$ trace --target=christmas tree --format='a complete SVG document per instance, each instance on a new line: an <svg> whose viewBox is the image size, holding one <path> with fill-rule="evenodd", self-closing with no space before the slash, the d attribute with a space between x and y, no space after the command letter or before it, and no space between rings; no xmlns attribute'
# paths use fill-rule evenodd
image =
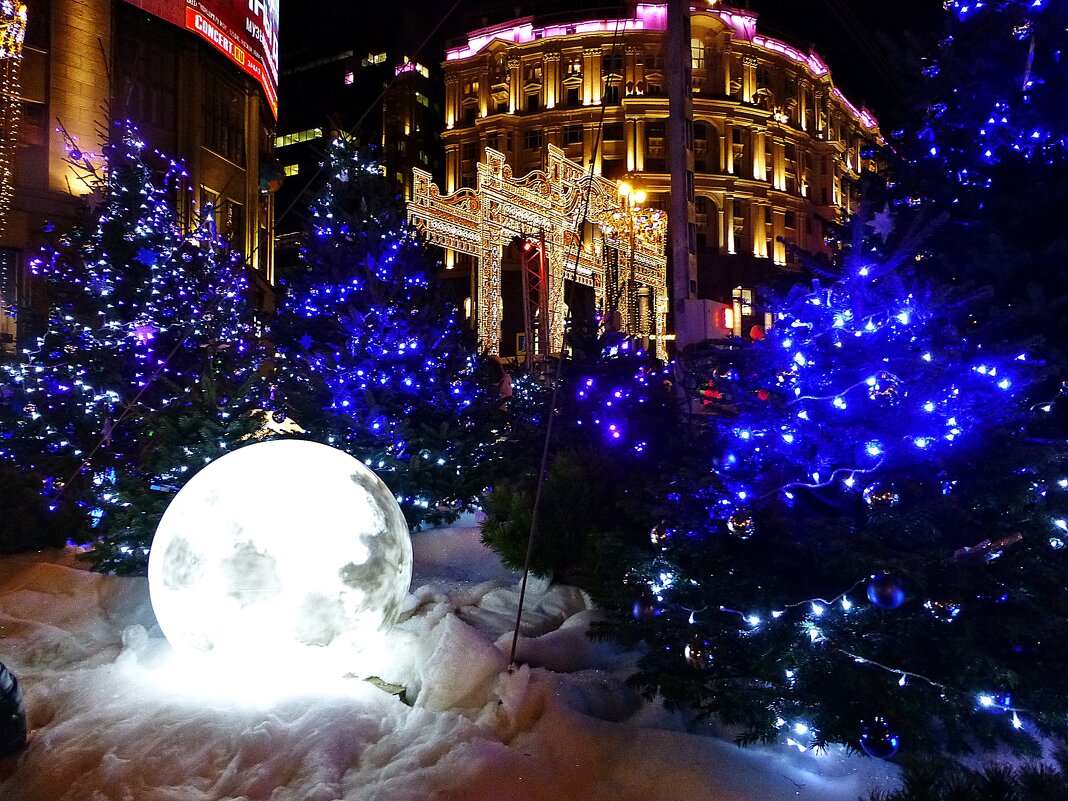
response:
<svg viewBox="0 0 1068 801"><path fill-rule="evenodd" d="M51 508L77 507L95 530L94 560L104 569L127 573L143 571L156 522L170 497L202 464L233 446L261 424L251 413L255 367L251 316L240 262L216 235L210 208L190 231L183 230L173 200L185 175L182 166L149 149L129 123L112 127L112 141L99 159L68 142L70 160L94 191L81 221L31 264L48 282L51 307L47 329L18 361L4 366L7 417L1 458L38 478Z"/></svg>
<svg viewBox="0 0 1068 801"><path fill-rule="evenodd" d="M841 274L795 290L779 302L776 324L760 342L725 341L704 354L700 390L703 415L688 422L691 454L678 464L641 557L635 546L642 533L632 529L624 546L633 557L622 574L603 573L588 590L620 616L605 632L647 646L636 681L649 693L740 727L740 740L785 741L803 750L840 742L886 758L906 743L914 753L961 750L1000 741L1033 752L1041 735L1065 733L1068 702L1059 688L1068 662L1068 611L1062 590L1068 577L1068 456L1063 447L1062 392L1036 347L993 340L969 312L971 297L948 294L909 274L921 225L898 236L889 211L882 211L845 252Z"/></svg>
<svg viewBox="0 0 1068 801"><path fill-rule="evenodd" d="M443 295L424 247L406 225L403 206L374 162L363 158L353 144L338 138L330 146L325 185L311 205L301 268L287 280L275 336L279 344L273 395L268 405L277 413L289 413L312 436L349 452L375 470L392 489L411 525L450 519L474 501L482 490L494 440L496 392L481 376L455 306Z"/></svg>
<svg viewBox="0 0 1068 801"><path fill-rule="evenodd" d="M961 287L983 288L996 297L1002 330L1040 334L1058 348L1061 359L1068 348L1068 241L1059 211L1068 204L1068 49L1068 5L1058 1L1015 0L991 3L946 2L945 31L940 47L925 64L923 91L918 98L917 117L923 119L901 149L912 163L897 176L908 194L939 206L949 220L933 237L927 271Z"/></svg>
<svg viewBox="0 0 1068 801"><path fill-rule="evenodd" d="M576 357L539 377L525 372L515 381L504 447L507 457L497 470L493 487L484 500L486 519L482 527L482 541L497 550L506 564L522 570L527 560L527 544L539 482L543 482L538 522L531 541L530 566L533 573L561 582L588 586L625 568L632 555L627 548L630 533L649 530L658 520L660 501L692 444L674 389L673 372L615 334L579 344L566 335ZM550 413L554 422L547 450L547 469L542 477L542 458Z"/></svg>

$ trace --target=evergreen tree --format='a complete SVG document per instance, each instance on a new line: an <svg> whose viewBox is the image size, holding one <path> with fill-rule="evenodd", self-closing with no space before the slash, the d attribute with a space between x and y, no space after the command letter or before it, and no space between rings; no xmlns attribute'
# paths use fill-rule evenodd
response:
<svg viewBox="0 0 1068 801"><path fill-rule="evenodd" d="M337 138L330 147L325 185L311 205L301 269L287 281L276 336L279 344L273 408L287 410L312 436L351 453L377 472L395 493L410 525L451 519L481 494L494 440L495 390L482 380L457 311L442 292L423 246L406 225L403 206L374 162L364 159L350 143Z"/></svg>
<svg viewBox="0 0 1068 801"><path fill-rule="evenodd" d="M18 362L3 366L7 402L2 458L39 478L52 507L75 505L89 517L96 541L94 556L99 566L119 572L143 572L154 527L169 498L202 464L233 446L261 424L250 415L256 366L246 279L236 258L215 235L210 208L205 210L204 221L187 234L182 228L173 202L185 175L180 165L150 151L131 125L115 125L99 171L95 160L70 144L70 159L95 191L81 221L31 264L48 282L51 308L46 331Z"/></svg>
<svg viewBox="0 0 1068 801"><path fill-rule="evenodd" d="M763 341L723 346L706 357L709 437L693 440L699 481L680 482L662 506L663 522L642 558L590 591L620 615L610 633L648 646L637 681L646 691L741 727L743 740L785 740L801 749L841 742L884 757L905 746L913 753L970 748L998 741L1033 752L1039 735L1068 732L1068 702L1060 688L1068 662L1068 609L1062 589L1068 579L1068 454L1063 447L1063 395L1043 384L1049 373L1040 353L1026 347L1009 349L970 329L967 308L890 268L902 258L882 257L869 243L849 256L841 279L795 291L780 304L779 320Z"/></svg>
<svg viewBox="0 0 1068 801"><path fill-rule="evenodd" d="M997 298L1001 329L1042 335L1059 348L1059 359L1068 351L1068 243L1060 212L1068 203L1068 5L1061 0L999 0L995 2L946 2L945 33L939 48L926 65L924 90L919 97L918 117L924 119L904 149L911 166L899 175L907 192L937 206L949 219L929 243L933 257L926 271L964 288L985 289Z"/></svg>

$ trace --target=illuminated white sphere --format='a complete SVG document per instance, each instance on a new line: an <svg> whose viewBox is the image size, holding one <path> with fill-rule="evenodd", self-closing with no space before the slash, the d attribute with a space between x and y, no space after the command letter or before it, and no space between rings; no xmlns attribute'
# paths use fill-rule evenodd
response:
<svg viewBox="0 0 1068 801"><path fill-rule="evenodd" d="M412 549L408 528L396 500L385 484L357 459L329 446L308 441L278 440L245 446L207 465L180 490L165 512L155 533L148 568L151 601L160 627L177 652L209 652L260 670L271 669L276 659L342 657L358 653L395 622L411 582Z"/></svg>

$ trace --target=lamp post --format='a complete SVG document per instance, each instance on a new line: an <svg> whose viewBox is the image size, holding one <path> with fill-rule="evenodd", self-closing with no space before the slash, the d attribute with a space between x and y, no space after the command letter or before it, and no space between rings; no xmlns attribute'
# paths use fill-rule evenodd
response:
<svg viewBox="0 0 1068 801"><path fill-rule="evenodd" d="M647 196L645 190L634 188L628 181L621 181L617 186L617 190L622 200L628 223L629 244L628 265L628 278L625 293L626 312L624 316L624 325L631 336L641 336L644 332L638 332L639 321L635 261L635 218Z"/></svg>

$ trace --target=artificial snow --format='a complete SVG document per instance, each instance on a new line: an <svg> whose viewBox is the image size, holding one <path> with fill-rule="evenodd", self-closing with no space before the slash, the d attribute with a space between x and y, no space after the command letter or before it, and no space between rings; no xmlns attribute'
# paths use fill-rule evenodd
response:
<svg viewBox="0 0 1068 801"><path fill-rule="evenodd" d="M636 656L585 635L599 613L578 589L530 581L517 653L521 668L508 672L519 579L479 542L477 524L469 519L459 526L414 534L415 577L401 620L386 637L386 650L375 659L377 684L355 677L327 679L285 663L266 662L253 674L229 675L178 660L155 623L145 579L104 576L83 570L70 550L0 559L0 659L14 671L24 691L32 740L24 750L0 760L0 801L462 801L659 801L707 799L718 801L851 801L896 784L893 766L839 750L802 754L787 746L739 748L728 739L689 730L681 717L643 700L624 683Z"/></svg>

